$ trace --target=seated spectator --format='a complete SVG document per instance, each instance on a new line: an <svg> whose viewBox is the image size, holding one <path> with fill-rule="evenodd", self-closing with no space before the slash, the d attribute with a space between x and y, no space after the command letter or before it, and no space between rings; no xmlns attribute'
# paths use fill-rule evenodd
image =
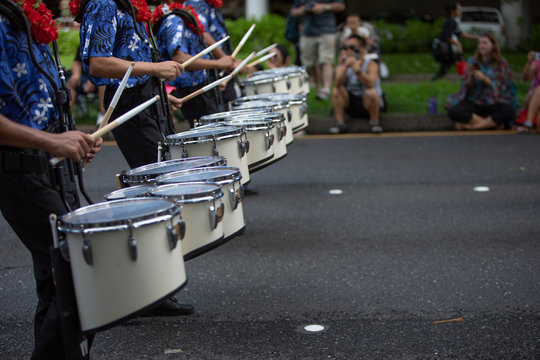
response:
<svg viewBox="0 0 540 360"><path fill-rule="evenodd" d="M345 111L351 116L355 116L363 118L369 118L371 131L375 133L379 133L383 131L379 121L379 115L381 107L383 106L381 85L379 75L379 66L376 60L366 57L366 43L364 39L357 35L352 35L344 41L344 45L340 50L338 64L336 68L335 83L332 95L332 101L336 123L328 131L333 134L346 132L345 117Z"/></svg>
<svg viewBox="0 0 540 360"><path fill-rule="evenodd" d="M288 49L284 45L280 44L278 44L278 45L269 51L269 53L275 53L276 55L272 57L266 62L269 68L274 68L290 66L290 57Z"/></svg>
<svg viewBox="0 0 540 360"><path fill-rule="evenodd" d="M363 21L359 15L355 13L350 13L346 18L345 25L339 37L338 42L341 47L346 39L352 35L357 35L363 38L366 42L366 48L368 53L380 53L380 38L378 32L376 28L373 24Z"/></svg>
<svg viewBox="0 0 540 360"><path fill-rule="evenodd" d="M470 130L500 128L506 128L515 119L512 75L507 60L502 57L497 40L492 34L484 34L479 36L477 49L474 55L468 59L466 68L460 91L449 96L449 103L448 116L454 121L457 130Z"/></svg>
<svg viewBox="0 0 540 360"><path fill-rule="evenodd" d="M523 111L524 119L522 124L527 127L522 130L527 131L536 127L538 133L540 133L540 123L537 118L540 116L540 56L532 50L528 55L528 59L523 71L523 79L526 81L531 81L531 86L525 99L525 107ZM520 123L520 120L515 122Z"/></svg>

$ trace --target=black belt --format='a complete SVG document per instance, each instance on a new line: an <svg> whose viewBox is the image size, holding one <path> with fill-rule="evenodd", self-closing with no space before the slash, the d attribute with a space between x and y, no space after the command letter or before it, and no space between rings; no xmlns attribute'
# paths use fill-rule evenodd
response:
<svg viewBox="0 0 540 360"><path fill-rule="evenodd" d="M40 173L46 173L49 169L48 159L42 154L29 154L21 152L7 151L0 151L0 171L7 172L14 172L27 173L31 172Z"/></svg>

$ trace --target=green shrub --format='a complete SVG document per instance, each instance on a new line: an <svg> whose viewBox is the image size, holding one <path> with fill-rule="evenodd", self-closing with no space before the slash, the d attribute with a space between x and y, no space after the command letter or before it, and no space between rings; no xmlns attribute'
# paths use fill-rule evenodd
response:
<svg viewBox="0 0 540 360"><path fill-rule="evenodd" d="M286 19L281 16L273 14L266 14L258 20L242 18L234 20L226 19L226 24L230 34L234 49L252 25L256 22L256 27L251 35L240 51L238 58L244 58L249 55L252 51L258 51L274 43L278 43L286 45L291 55L291 62L294 57L294 46L285 39L285 25Z"/></svg>

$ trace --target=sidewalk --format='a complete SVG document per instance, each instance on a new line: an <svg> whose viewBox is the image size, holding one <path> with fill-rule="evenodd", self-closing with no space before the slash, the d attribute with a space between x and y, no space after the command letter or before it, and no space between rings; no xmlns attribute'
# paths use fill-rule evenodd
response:
<svg viewBox="0 0 540 360"><path fill-rule="evenodd" d="M405 132L428 131L444 131L453 130L453 122L444 114L428 115L430 114L396 114L390 115L382 114L380 120L382 126L385 132ZM328 133L328 129L334 124L334 119L330 117L309 118L309 124L306 130L307 134L324 134ZM370 132L369 124L367 119L350 119L346 121L348 132Z"/></svg>

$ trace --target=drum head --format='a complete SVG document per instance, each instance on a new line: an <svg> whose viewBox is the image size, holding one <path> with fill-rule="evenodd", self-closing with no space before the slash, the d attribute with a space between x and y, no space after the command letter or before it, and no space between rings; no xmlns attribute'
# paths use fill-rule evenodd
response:
<svg viewBox="0 0 540 360"><path fill-rule="evenodd" d="M121 177L122 181L131 182L147 182L161 175L177 171L203 167L216 166L221 166L226 165L226 159L221 156L203 156L199 157L195 157L170 160L152 164L146 165L122 172Z"/></svg>
<svg viewBox="0 0 540 360"><path fill-rule="evenodd" d="M258 112L256 110L250 109L238 109L240 110L236 110L225 112L221 112L203 116L197 121L196 122L201 124L212 123L229 119L238 115L241 115Z"/></svg>
<svg viewBox="0 0 540 360"><path fill-rule="evenodd" d="M95 204L87 206L66 214L60 218L59 227L60 231L77 232L81 232L85 229L100 227L107 227L127 224L155 218L159 216L172 214L179 209L179 205L167 199L147 198L139 198L137 199L126 199Z"/></svg>
<svg viewBox="0 0 540 360"><path fill-rule="evenodd" d="M124 199L142 197L147 196L148 190L154 187L153 185L139 185L137 186L133 186L117 190L110 193L104 196L105 200L110 201Z"/></svg>
<svg viewBox="0 0 540 360"><path fill-rule="evenodd" d="M240 103L233 102L234 109L246 109L265 108L273 110L281 109L288 106L288 101L266 100L256 100L252 101L248 101Z"/></svg>
<svg viewBox="0 0 540 360"><path fill-rule="evenodd" d="M176 183L158 186L148 192L150 196L161 197L183 203L187 203L205 201L210 201L219 198L223 196L223 191L220 185L216 183L205 182Z"/></svg>
<svg viewBox="0 0 540 360"><path fill-rule="evenodd" d="M198 129L196 128L188 131L167 136L167 144L177 144L186 142L203 142L212 141L215 139L222 139L235 136L241 135L241 130L234 127L224 126L219 127L215 127L207 129Z"/></svg>
<svg viewBox="0 0 540 360"><path fill-rule="evenodd" d="M193 169L174 172L162 176L156 179L157 184L166 184L192 182L214 182L219 184L223 184L241 180L241 174L239 169L234 167L208 167L206 168Z"/></svg>

